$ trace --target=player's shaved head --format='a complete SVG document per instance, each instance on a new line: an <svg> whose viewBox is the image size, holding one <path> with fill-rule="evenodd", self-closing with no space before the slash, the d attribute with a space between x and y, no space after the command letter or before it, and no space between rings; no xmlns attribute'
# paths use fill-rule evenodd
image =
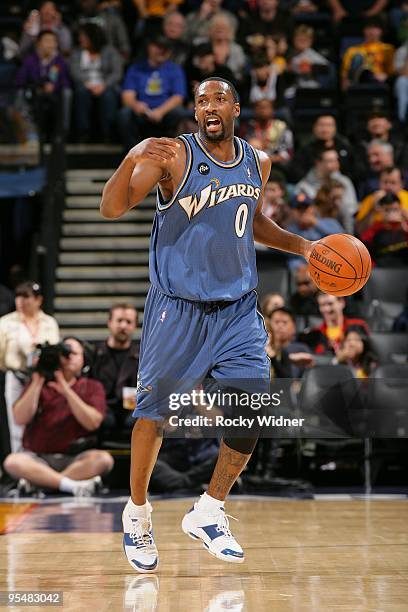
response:
<svg viewBox="0 0 408 612"><path fill-rule="evenodd" d="M208 77L202 81L199 85L196 90L195 96L196 98L200 95L204 95L205 88L204 84L210 82L216 82L220 83L220 92L225 93L226 90L229 90L232 96L234 103L239 103L239 95L234 85L229 81L225 79L218 77Z"/></svg>

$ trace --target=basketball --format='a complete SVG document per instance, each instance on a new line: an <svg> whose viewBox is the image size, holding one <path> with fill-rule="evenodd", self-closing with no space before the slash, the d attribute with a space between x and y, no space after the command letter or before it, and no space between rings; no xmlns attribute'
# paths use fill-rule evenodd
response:
<svg viewBox="0 0 408 612"><path fill-rule="evenodd" d="M309 258L308 269L312 279L321 291L340 297L352 295L358 291L366 284L371 272L371 257L365 245L354 236L347 234L333 234L319 240L314 246Z"/></svg>

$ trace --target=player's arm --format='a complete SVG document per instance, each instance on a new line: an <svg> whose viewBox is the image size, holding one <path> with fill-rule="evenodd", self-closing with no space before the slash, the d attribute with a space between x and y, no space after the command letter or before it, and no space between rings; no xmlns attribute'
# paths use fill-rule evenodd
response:
<svg viewBox="0 0 408 612"><path fill-rule="evenodd" d="M117 218L141 202L148 195L158 182L168 176L171 171L172 164L176 159L181 146L176 140L168 138L149 138L142 141L130 150L118 168L104 186L99 210L104 218Z"/></svg>
<svg viewBox="0 0 408 612"><path fill-rule="evenodd" d="M263 196L266 183L269 177L271 166L271 162L268 156L262 151L258 151L262 170L262 189L257 208L255 212L253 225L254 241L266 246L288 252L305 257L307 259L312 247L312 242L300 236L287 231L278 226L277 224L262 213Z"/></svg>

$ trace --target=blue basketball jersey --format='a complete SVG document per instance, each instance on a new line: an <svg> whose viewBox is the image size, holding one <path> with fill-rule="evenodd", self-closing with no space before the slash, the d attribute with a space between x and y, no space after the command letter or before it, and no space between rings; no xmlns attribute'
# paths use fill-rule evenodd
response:
<svg viewBox="0 0 408 612"><path fill-rule="evenodd" d="M197 134L184 134L179 137L185 144L187 158L184 175L173 197L169 201L164 201L159 187L157 193L157 207L153 225L150 248L150 279L152 284L167 295L197 301L237 300L257 286L256 256L253 235L253 220L262 185L261 170L257 152L245 141L235 136L235 159L227 164L212 157Z"/></svg>

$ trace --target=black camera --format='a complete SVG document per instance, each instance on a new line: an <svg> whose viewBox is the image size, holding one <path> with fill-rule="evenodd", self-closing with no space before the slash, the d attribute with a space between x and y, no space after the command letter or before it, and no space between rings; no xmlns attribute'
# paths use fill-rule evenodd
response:
<svg viewBox="0 0 408 612"><path fill-rule="evenodd" d="M60 357L62 356L67 358L71 352L71 347L67 344L61 342L52 345L48 343L36 346L39 353L39 359L34 371L38 372L42 376L44 376L47 382L54 380L54 372L61 368Z"/></svg>

